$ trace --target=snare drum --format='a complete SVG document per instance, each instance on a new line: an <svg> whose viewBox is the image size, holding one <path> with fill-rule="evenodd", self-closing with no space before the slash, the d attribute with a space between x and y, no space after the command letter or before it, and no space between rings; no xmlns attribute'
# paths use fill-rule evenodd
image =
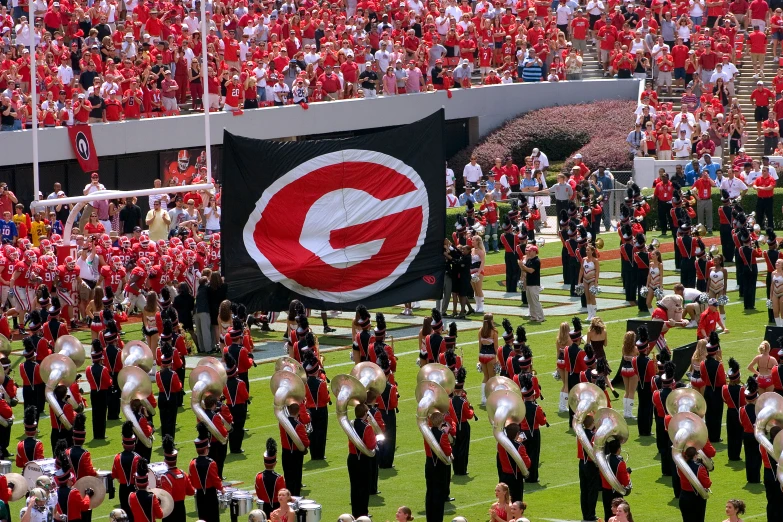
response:
<svg viewBox="0 0 783 522"><path fill-rule="evenodd" d="M253 498L251 493L243 491L239 491L234 494L230 502L231 510L231 516L243 516L253 510Z"/></svg>
<svg viewBox="0 0 783 522"><path fill-rule="evenodd" d="M256 501L256 509L262 510L263 512L264 508L264 504L265 504L263 500L259 498L256 498L255 503Z"/></svg>
<svg viewBox="0 0 783 522"><path fill-rule="evenodd" d="M299 514L302 518L302 522L320 522L321 518L321 514L322 506L314 502L312 503L306 504L300 508Z"/></svg>
<svg viewBox="0 0 783 522"><path fill-rule="evenodd" d="M222 510L228 509L231 505L231 501L235 493L239 492L238 488L230 487L225 487L223 493L218 493L219 508Z"/></svg>

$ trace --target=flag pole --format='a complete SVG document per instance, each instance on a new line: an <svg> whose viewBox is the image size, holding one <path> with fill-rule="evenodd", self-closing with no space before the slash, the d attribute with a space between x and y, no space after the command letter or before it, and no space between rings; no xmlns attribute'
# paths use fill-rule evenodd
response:
<svg viewBox="0 0 783 522"><path fill-rule="evenodd" d="M205 143L207 174L207 183L212 185L212 163L211 152L210 129L210 98L212 95L209 91L209 82L207 52L207 39L208 29L206 21L206 7L205 9L206 0L201 0L200 5L201 24L202 62L202 85L204 93L204 98L207 102L204 106L204 121ZM219 96L219 94L214 95Z"/></svg>
<svg viewBox="0 0 783 522"><path fill-rule="evenodd" d="M29 48L31 71L31 88L32 110L32 146L34 186L34 200L37 201L40 199L39 195L40 191L39 176L38 129L38 117L37 74L36 45L36 38L33 18L33 26L31 27L28 20L28 26L30 37Z"/></svg>

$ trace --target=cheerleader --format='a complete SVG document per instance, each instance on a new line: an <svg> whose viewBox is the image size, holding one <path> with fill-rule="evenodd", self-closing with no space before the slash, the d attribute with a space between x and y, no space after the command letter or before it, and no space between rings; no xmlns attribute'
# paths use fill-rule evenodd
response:
<svg viewBox="0 0 783 522"><path fill-rule="evenodd" d="M756 408L756 400L758 397L758 385L754 376L748 377L746 388L744 392L746 404L740 408L739 413L740 422L743 429L743 439L745 462L746 479L749 484L757 484L761 482L761 463L760 446L754 435L756 418L757 413Z"/></svg>
<svg viewBox="0 0 783 522"><path fill-rule="evenodd" d="M728 272L724 265L724 259L723 255L719 254L712 259L712 266L709 268L707 292L710 298L721 299L721 297L726 296L726 282L728 279ZM721 315L721 319L725 321L725 309L724 305L720 305L719 310Z"/></svg>
<svg viewBox="0 0 783 522"><path fill-rule="evenodd" d="M598 359L606 358L605 350L608 340L608 335L606 327L604 323L600 317L596 316L591 321L586 341L591 344Z"/></svg>
<svg viewBox="0 0 783 522"><path fill-rule="evenodd" d="M597 283L600 273L600 264L598 260L595 256L595 248L592 244L588 244L585 248L586 257L582 261L581 268L579 274L579 283L583 285L584 289L584 294L586 301L586 306L588 311L587 320L591 321L596 315L597 310L596 299L597 294L592 291L593 286L597 289Z"/></svg>
<svg viewBox="0 0 783 522"><path fill-rule="evenodd" d="M494 324L492 314L484 314L483 323L478 335L479 347L479 366L482 372L483 376L481 387L481 405L486 405L486 382L495 375L495 365L498 343L498 334Z"/></svg>
<svg viewBox="0 0 783 522"><path fill-rule="evenodd" d="M768 250L762 252L763 257L767 268L766 279L765 283L767 291L768 299L773 300L770 296L771 292L772 273L776 271L778 258L781 259L780 255L779 246L773 229L769 228L766 230L767 238ZM774 323L778 326L781 326L780 321L775 314L773 308L768 308L768 323ZM723 313L723 308L720 312Z"/></svg>
<svg viewBox="0 0 783 522"><path fill-rule="evenodd" d="M150 291L146 297L146 303L142 310L142 331L146 343L151 349L155 349L158 345L159 335L156 318L159 311L159 305L157 295L154 291Z"/></svg>
<svg viewBox="0 0 783 522"><path fill-rule="evenodd" d="M504 345L499 348L497 357L501 368L500 375L506 377L510 377L506 367L506 362L514 348L513 343L514 336L512 324L507 318L503 318L502 325L504 332L503 336Z"/></svg>
<svg viewBox="0 0 783 522"><path fill-rule="evenodd" d="M768 298L771 302L772 308L772 315L775 321L776 326L783 326L783 259L777 259L774 270L769 277L771 281L769 288Z"/></svg>
<svg viewBox="0 0 783 522"><path fill-rule="evenodd" d="M570 344L570 336L569 338L570 327L567 322L562 322L560 326L556 342L556 356L557 358L555 375L557 379L561 381L562 385L559 398L559 412L564 412L568 411L568 387L565 358L564 354L566 349Z"/></svg>
<svg viewBox="0 0 783 522"><path fill-rule="evenodd" d="M467 374L465 368L459 368L455 374L455 385L454 392L451 398L451 405L456 417L454 420L457 430L453 445L453 471L454 475L467 475L471 431L470 420L476 418L474 411L469 402L466 396L464 388L465 379Z"/></svg>
<svg viewBox="0 0 783 522"><path fill-rule="evenodd" d="M727 375L729 383L723 386L722 393L723 400L726 406L727 447L728 461L739 461L743 442L742 437L743 430L740 420L740 409L744 407L746 403L745 398L745 388L742 384L739 364L734 358L730 358L728 363L729 371Z"/></svg>
<svg viewBox="0 0 783 522"><path fill-rule="evenodd" d="M633 359L639 354L636 343L636 334L632 331L627 331L624 336L623 340L621 370L621 374L624 386L623 406L623 414L625 418L633 419L633 411L635 392L638 381L638 378L633 367Z"/></svg>
<svg viewBox="0 0 783 522"><path fill-rule="evenodd" d="M691 371L689 379L690 387L694 389L703 395L705 383L702 377L701 370L701 363L706 360L707 352L707 339L700 339L697 343L693 354L691 358Z"/></svg>
<svg viewBox="0 0 783 522"><path fill-rule="evenodd" d="M761 394L775 389L772 380L772 371L777 365L777 361L770 354L771 347L769 342L765 340L758 346L758 353L750 363L747 368L755 377ZM783 259L779 262L783 263Z"/></svg>
<svg viewBox="0 0 783 522"><path fill-rule="evenodd" d="M651 307L653 298L657 289L663 289L663 264L661 254L657 249L649 253L649 270L646 283L647 289L646 304L648 311Z"/></svg>
<svg viewBox="0 0 783 522"><path fill-rule="evenodd" d="M472 250L471 251L471 284L474 293L476 304L476 312L482 314L484 310L483 305L484 298L483 287L484 272L485 256L484 243L479 235L474 235L471 239Z"/></svg>

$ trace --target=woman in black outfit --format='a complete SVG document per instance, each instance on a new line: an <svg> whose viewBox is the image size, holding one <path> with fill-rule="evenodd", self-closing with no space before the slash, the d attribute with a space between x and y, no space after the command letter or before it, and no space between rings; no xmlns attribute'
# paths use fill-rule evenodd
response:
<svg viewBox="0 0 783 522"><path fill-rule="evenodd" d="M192 339L196 339L194 328L193 316L195 308L195 299L190 292L189 286L185 283L181 283L178 287L178 292L173 301L173 306L177 313L178 318L183 330L189 333Z"/></svg>
<svg viewBox="0 0 783 522"><path fill-rule="evenodd" d="M227 295L227 286L223 281L222 277L219 271L213 271L210 277L208 296L210 318L210 322L213 333L213 350L216 350L219 345L218 341L220 337L218 322L218 313L221 302L225 300Z"/></svg>
<svg viewBox="0 0 783 522"><path fill-rule="evenodd" d="M468 299L473 293L471 282L471 266L472 260L471 251L471 247L467 245L460 247L462 254L457 263L458 281L452 283L457 285L460 301L460 312L457 317L461 319L465 317L465 315L473 312L472 308L469 304Z"/></svg>

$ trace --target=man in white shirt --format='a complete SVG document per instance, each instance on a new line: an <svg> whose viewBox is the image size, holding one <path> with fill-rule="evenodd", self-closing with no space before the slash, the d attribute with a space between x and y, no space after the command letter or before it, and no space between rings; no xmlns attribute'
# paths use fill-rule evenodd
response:
<svg viewBox="0 0 783 522"><path fill-rule="evenodd" d="M729 168L728 171L728 177L723 180L720 185L720 189L728 191L729 198L733 199L739 196L744 196L748 188L746 184L740 179L735 177L733 169Z"/></svg>
<svg viewBox="0 0 783 522"><path fill-rule="evenodd" d="M387 49L388 45L386 41L380 41L380 48L375 54L375 59L378 65L378 70L381 75L385 74L386 70L390 66L391 62L391 56Z"/></svg>
<svg viewBox="0 0 783 522"><path fill-rule="evenodd" d="M477 158L475 154L470 157L470 163L466 164L463 170L463 179L465 183L477 184L480 179L482 175L482 171L481 167L477 163Z"/></svg>
<svg viewBox="0 0 783 522"><path fill-rule="evenodd" d="M99 182L99 175L96 171L91 174L91 182L85 186L83 191L83 195L89 195L97 191L102 190L106 190L106 188L103 184Z"/></svg>
<svg viewBox="0 0 783 522"><path fill-rule="evenodd" d="M729 56L725 55L722 58L722 72L730 78L727 80L726 85L729 95L733 97L735 94L735 80L739 72L736 66L729 60Z"/></svg>
<svg viewBox="0 0 783 522"><path fill-rule="evenodd" d="M691 154L691 141L687 136L686 129L681 129L679 136L674 142L672 148L676 159L688 159Z"/></svg>
<svg viewBox="0 0 783 522"><path fill-rule="evenodd" d="M562 31L563 26L567 29L572 17L573 13L572 9L566 5L565 0L560 0L556 10L556 23Z"/></svg>
<svg viewBox="0 0 783 522"><path fill-rule="evenodd" d="M74 75L71 67L68 64L64 63L58 67L57 76L58 78L64 86L68 85L72 86L72 83L74 79Z"/></svg>
<svg viewBox="0 0 783 522"><path fill-rule="evenodd" d="M188 15L182 22L188 27L190 33L192 34L199 29L200 22L196 15L197 15L196 10L191 10Z"/></svg>
<svg viewBox="0 0 783 522"><path fill-rule="evenodd" d="M454 187L455 181L455 175L453 169L452 169L448 167L448 163L446 160L445 166L445 170L446 186L447 190L450 187Z"/></svg>
<svg viewBox="0 0 783 522"><path fill-rule="evenodd" d="M771 177L776 181L778 180L778 174L776 168L772 165L770 164L769 157L767 156L763 156L761 165L765 167L768 167L769 171Z"/></svg>
<svg viewBox="0 0 783 522"><path fill-rule="evenodd" d="M546 154L542 152L539 148L535 148L532 150L531 157L534 162L538 159L540 162L540 166L542 171L547 171L550 165Z"/></svg>
<svg viewBox="0 0 783 522"><path fill-rule="evenodd" d="M695 125L695 119L693 114L689 113L686 105L682 104L681 112L674 117L673 126L676 130L678 135L680 135L680 131L685 131L685 138L689 140L691 139L691 133L693 132Z"/></svg>
<svg viewBox="0 0 783 522"><path fill-rule="evenodd" d="M169 198L167 194L154 194L148 196L149 200L149 208L153 209L154 203L160 201L163 209L165 210L167 207ZM161 188L161 179L155 179L153 183L154 188Z"/></svg>
<svg viewBox="0 0 783 522"><path fill-rule="evenodd" d="M320 59L320 54L316 53L316 49L315 45L305 44L304 49L305 50L304 59L306 65L317 63ZM382 70L385 71L385 69Z"/></svg>

